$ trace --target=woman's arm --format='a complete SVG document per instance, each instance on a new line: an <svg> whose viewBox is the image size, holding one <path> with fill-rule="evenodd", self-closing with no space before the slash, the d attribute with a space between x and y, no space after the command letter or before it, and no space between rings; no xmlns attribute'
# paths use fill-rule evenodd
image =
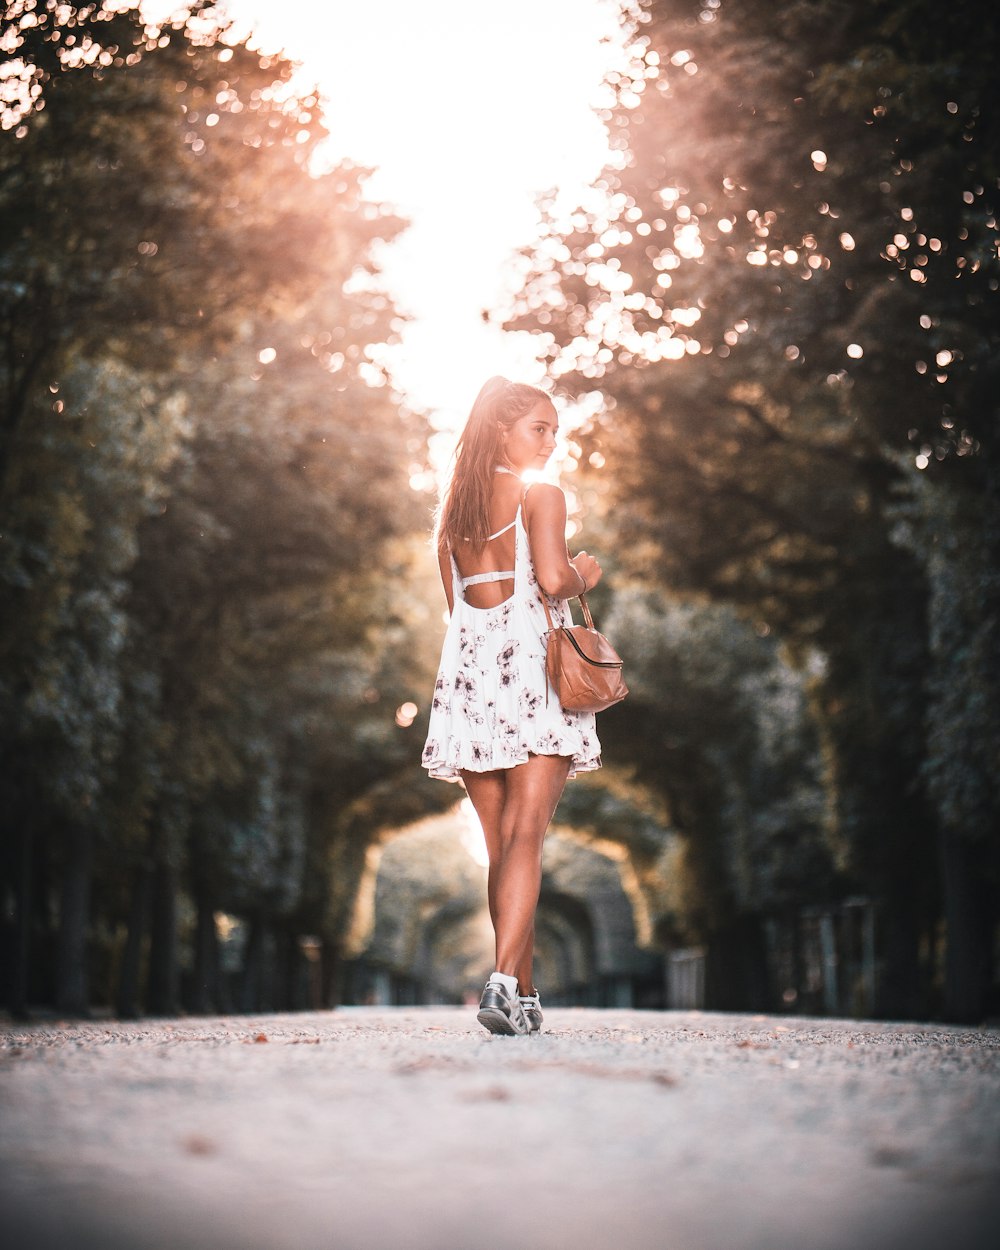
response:
<svg viewBox="0 0 1000 1250"><path fill-rule="evenodd" d="M532 559L537 579L543 591L554 598L572 598L593 587L600 579L602 571L596 559L583 551L570 560L565 537L567 514L565 498L560 488L539 482L526 494L524 507Z"/></svg>
<svg viewBox="0 0 1000 1250"><path fill-rule="evenodd" d="M438 558L440 574L448 605L449 616L454 609L453 594L453 582L450 550L444 545L438 547Z"/></svg>

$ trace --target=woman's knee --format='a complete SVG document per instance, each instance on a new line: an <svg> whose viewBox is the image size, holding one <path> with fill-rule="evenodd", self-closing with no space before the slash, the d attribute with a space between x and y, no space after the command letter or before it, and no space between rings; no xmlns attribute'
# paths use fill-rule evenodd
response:
<svg viewBox="0 0 1000 1250"><path fill-rule="evenodd" d="M512 812L505 811L500 826L500 842L505 853L535 849L540 853L549 819L549 813L538 808L521 808Z"/></svg>

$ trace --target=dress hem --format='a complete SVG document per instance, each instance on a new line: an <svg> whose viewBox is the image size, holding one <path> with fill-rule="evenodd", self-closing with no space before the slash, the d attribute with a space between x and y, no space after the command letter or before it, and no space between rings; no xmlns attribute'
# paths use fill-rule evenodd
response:
<svg viewBox="0 0 1000 1250"><path fill-rule="evenodd" d="M421 766L426 769L430 778L454 783L462 781L462 772L483 773L508 770L526 763L532 755L550 755L559 756L559 752L528 751L524 756L499 765L476 766L454 765L441 762L425 763ZM566 780L571 780L581 773L596 771L603 767L601 758L597 757L578 762L574 762L572 757L563 757L571 759L570 769Z"/></svg>

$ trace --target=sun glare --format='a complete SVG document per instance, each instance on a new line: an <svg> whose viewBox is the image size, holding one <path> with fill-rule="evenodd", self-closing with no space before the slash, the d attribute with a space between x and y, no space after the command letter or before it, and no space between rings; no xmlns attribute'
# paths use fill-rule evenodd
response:
<svg viewBox="0 0 1000 1250"><path fill-rule="evenodd" d="M489 864L489 858L482 826L471 802L468 798L464 798L459 805L459 809L463 822L461 837L462 844L469 855L480 867L487 868Z"/></svg>
<svg viewBox="0 0 1000 1250"><path fill-rule="evenodd" d="M374 169L366 187L369 195L389 202L413 223L409 230L380 254L385 284L400 308L411 318L399 342L382 357L396 384L414 404L430 410L436 428L450 433L462 422L483 379L498 372L536 383L543 379L532 336L505 334L484 315L504 306L519 282L512 255L534 237L537 194L556 188L567 207L579 201L608 158L607 135L592 108L605 73L621 56L617 5L607 0L510 0L504 7L410 0L385 0L376 7L336 0L227 0L225 10L264 52L283 49L301 65L298 80L303 87L320 87L330 134L325 154L331 162L344 158Z"/></svg>

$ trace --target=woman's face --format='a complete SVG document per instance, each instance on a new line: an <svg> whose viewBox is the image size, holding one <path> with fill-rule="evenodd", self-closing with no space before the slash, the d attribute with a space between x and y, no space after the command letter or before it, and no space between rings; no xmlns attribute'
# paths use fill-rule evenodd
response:
<svg viewBox="0 0 1000 1250"><path fill-rule="evenodd" d="M549 401L540 399L536 405L512 425L501 431L503 453L508 465L518 473L532 469L541 470L554 451L558 420L555 410Z"/></svg>

